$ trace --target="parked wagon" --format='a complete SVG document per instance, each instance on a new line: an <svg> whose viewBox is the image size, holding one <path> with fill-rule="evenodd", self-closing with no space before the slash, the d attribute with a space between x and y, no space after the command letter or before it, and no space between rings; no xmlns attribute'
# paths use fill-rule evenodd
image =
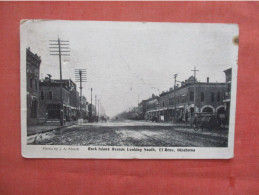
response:
<svg viewBox="0 0 259 195"><path fill-rule="evenodd" d="M205 130L203 129L212 130L216 130L220 129L220 122L216 116L215 114L211 113L196 113L193 121L192 125L195 131L200 130Z"/></svg>

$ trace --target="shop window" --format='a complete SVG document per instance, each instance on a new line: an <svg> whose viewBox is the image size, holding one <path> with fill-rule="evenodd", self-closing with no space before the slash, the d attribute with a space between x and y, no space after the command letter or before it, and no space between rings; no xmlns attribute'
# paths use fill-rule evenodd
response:
<svg viewBox="0 0 259 195"><path fill-rule="evenodd" d="M204 94L205 93L201 92L201 102L204 102Z"/></svg>
<svg viewBox="0 0 259 195"><path fill-rule="evenodd" d="M48 104L47 106L48 114L48 118L53 119L60 119L60 104Z"/></svg>

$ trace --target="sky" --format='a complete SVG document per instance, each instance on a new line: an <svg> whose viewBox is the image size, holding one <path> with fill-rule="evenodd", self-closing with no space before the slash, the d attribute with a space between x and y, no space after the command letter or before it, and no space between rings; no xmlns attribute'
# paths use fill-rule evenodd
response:
<svg viewBox="0 0 259 195"><path fill-rule="evenodd" d="M93 88L93 97L97 96L100 101L103 108L108 116L113 116L121 112L137 105L141 100L149 98L152 94L159 95L162 91L166 91L174 85L174 80L173 75L178 74L177 80L182 81L193 75L192 71L195 65L198 70L196 76L198 81L205 82L208 76L211 82L225 82L225 77L224 70L237 65L238 48L233 42L233 38L238 36L238 26L233 24L208 24L141 22L112 22L90 21L71 21L49 20L29 20L22 23L21 28L21 49L30 47L31 51L41 57L40 77L45 78L47 74L51 74L53 79L59 79L59 61L58 56L50 56L49 40L55 40L59 37L62 40L69 40L70 48L70 56L62 56L62 67L63 79L71 79L75 82L74 73L75 69L82 68L87 70L87 82L83 84L83 92L89 103L91 95L90 89Z"/></svg>

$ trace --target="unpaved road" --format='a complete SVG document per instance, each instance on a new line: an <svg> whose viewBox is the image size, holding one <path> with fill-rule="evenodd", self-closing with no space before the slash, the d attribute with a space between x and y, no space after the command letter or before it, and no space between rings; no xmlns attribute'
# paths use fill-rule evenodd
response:
<svg viewBox="0 0 259 195"><path fill-rule="evenodd" d="M202 131L195 131L189 127L180 126L176 127L170 124L145 122L126 121L124 122L118 122L98 123L79 125L81 126L76 125L62 130L39 134L28 137L28 143L38 145L57 145L98 146L146 146L179 147L227 147L228 139L228 130L218 130L210 131L206 130Z"/></svg>

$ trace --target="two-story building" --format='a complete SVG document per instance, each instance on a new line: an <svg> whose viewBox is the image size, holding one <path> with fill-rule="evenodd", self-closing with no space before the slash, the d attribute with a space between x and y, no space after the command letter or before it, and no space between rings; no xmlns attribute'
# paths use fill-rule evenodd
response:
<svg viewBox="0 0 259 195"><path fill-rule="evenodd" d="M181 82L181 86L178 85L166 92L162 92L158 98L149 100L148 102L152 102L153 109L147 109L148 117L150 120L150 116L156 116L159 121L190 121L190 119L194 117L194 113L201 112L207 112L219 114L224 114L225 112L223 102L224 94L226 90L226 83L209 82L209 78L207 78L207 82L197 82L192 75L188 80Z"/></svg>
<svg viewBox="0 0 259 195"><path fill-rule="evenodd" d="M33 125L37 124L38 120L37 121L38 116L39 106L39 79L40 69L41 59L38 55L31 52L30 48L26 48L26 64L27 92L27 124L29 125Z"/></svg>
<svg viewBox="0 0 259 195"><path fill-rule="evenodd" d="M62 96L63 106L61 104L61 92L60 87L61 85L60 80L54 80L50 78L52 77L47 77L42 81L40 81L40 109L39 116L40 118L53 119L60 119L62 112L63 114L63 119L67 120L65 121L76 120L77 118L78 109L79 101L78 94L76 91L76 85L70 80L63 80L62 85ZM73 90L75 93L73 94ZM63 108L63 112L62 111L62 107ZM73 96L71 93L72 92Z"/></svg>

